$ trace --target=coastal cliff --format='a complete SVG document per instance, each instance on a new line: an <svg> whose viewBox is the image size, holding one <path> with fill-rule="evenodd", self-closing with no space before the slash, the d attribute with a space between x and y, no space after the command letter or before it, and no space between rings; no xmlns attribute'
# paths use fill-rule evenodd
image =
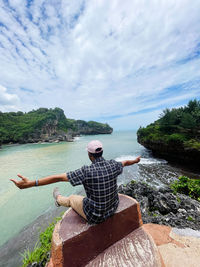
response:
<svg viewBox="0 0 200 267"><path fill-rule="evenodd" d="M20 112L12 112L4 113L0 112L0 144L18 143L22 143L48 142L73 141L74 137L82 134L86 135L91 134L111 134L113 130L109 125L93 121L88 122L81 120L75 120L67 118L66 117L63 110L59 108L51 109L43 108L39 108L41 109L31 111L27 113Z"/></svg>
<svg viewBox="0 0 200 267"><path fill-rule="evenodd" d="M165 158L169 161L179 163L190 166L195 168L200 169L199 163L200 159L200 101L195 100L189 102L187 106L172 110L166 109L158 120L144 128L140 128L137 132L137 139L139 143L148 149L152 151L154 155Z"/></svg>

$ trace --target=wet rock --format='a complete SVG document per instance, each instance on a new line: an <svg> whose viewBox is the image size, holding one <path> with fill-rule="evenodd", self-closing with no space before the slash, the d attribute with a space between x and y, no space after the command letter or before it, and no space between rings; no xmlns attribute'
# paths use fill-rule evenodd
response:
<svg viewBox="0 0 200 267"><path fill-rule="evenodd" d="M179 210L180 205L177 200L175 196L171 193L160 193L158 190L157 194L154 194L152 198L151 196L149 199L150 206L150 210L157 210L162 214L164 215L170 213L170 212L177 213L178 208Z"/></svg>
<svg viewBox="0 0 200 267"><path fill-rule="evenodd" d="M148 149L151 150L154 156L166 159L167 161L177 163L181 165L188 166L190 169L193 168L197 170L200 170L199 160L200 156L200 150L196 148L190 147L185 147L183 142L176 142L170 143L172 142L166 143L165 141L157 140L156 141L146 138L144 139L142 136L138 135L137 138L138 143L139 143Z"/></svg>
<svg viewBox="0 0 200 267"><path fill-rule="evenodd" d="M118 189L119 193L122 193L130 196L136 199L140 203L140 207L142 215L143 223L154 223L168 225L174 227L180 228L184 228L188 227L195 230L200 230L200 202L190 198L191 197L181 194L177 193L176 195L173 194L171 188L167 187L168 186L158 189L154 188L144 183L132 181L126 185L120 185Z"/></svg>

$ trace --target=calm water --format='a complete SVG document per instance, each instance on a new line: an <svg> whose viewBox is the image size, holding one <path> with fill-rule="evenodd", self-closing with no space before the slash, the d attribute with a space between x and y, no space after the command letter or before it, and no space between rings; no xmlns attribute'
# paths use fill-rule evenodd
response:
<svg viewBox="0 0 200 267"><path fill-rule="evenodd" d="M52 191L55 186L55 184L42 187L20 190L13 185L9 180L11 178L16 178L16 174L19 173L31 179L38 178L53 174L60 173L76 169L85 164L90 164L85 147L90 140L99 139L104 144L104 156L107 160L112 158L119 160L134 158L140 154L142 157L141 163L137 165L126 167L123 173L118 179L119 183L126 183L132 179L145 181L156 186L161 186L173 180L180 175L185 173L183 170L171 166L164 160L153 158L149 152L137 143L136 138L136 133L132 131L127 132L115 132L111 135L85 136L77 138L75 142L69 143L65 142L49 144L33 144L5 146L0 150L0 242L0 246L17 234L25 226L29 224L42 214L54 208L54 201L52 197ZM57 185L62 193L66 195L80 191L81 187L73 187L68 183L58 183ZM186 173L191 176L195 175L191 173Z"/></svg>

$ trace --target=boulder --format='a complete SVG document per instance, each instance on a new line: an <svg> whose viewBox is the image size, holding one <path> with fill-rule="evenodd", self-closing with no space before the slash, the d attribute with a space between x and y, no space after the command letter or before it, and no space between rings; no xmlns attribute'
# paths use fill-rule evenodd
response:
<svg viewBox="0 0 200 267"><path fill-rule="evenodd" d="M178 193L174 195L169 187L165 187L158 189L154 188L147 184L139 182L132 181L126 185L120 185L117 192L133 197L140 203L143 222L146 223L154 223L167 225L175 227L182 228L188 227L192 229L196 230L200 229L200 202L193 199L188 196Z"/></svg>

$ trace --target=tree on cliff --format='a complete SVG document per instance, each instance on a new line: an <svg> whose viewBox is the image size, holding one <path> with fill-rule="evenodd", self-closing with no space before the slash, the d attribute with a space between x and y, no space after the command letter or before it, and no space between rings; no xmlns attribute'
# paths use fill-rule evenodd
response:
<svg viewBox="0 0 200 267"><path fill-rule="evenodd" d="M160 126L160 129L167 133L174 132L175 129L176 131L181 128L186 128L190 129L194 127L196 128L200 128L200 101L194 100L190 100L187 106L176 109L175 108L171 110L169 109L165 109L161 115L159 120L158 122Z"/></svg>
<svg viewBox="0 0 200 267"><path fill-rule="evenodd" d="M143 144L149 142L157 142L168 144L176 143L181 144L186 147L191 147L199 149L200 143L200 101L192 100L184 107L169 109L165 109L158 120L152 123L145 128L140 128L137 133L139 142Z"/></svg>
<svg viewBox="0 0 200 267"><path fill-rule="evenodd" d="M63 110L57 107L53 109L41 108L26 113L20 112L5 112L7 113L0 112L0 143L10 143L8 142L19 143L36 142L40 140L42 135L49 134L47 133L58 135L69 131L72 133L88 134L111 133L113 129L109 125L101 123L95 122L89 122L81 121L84 126L84 132L80 124L80 120L78 121L72 119L66 118Z"/></svg>

